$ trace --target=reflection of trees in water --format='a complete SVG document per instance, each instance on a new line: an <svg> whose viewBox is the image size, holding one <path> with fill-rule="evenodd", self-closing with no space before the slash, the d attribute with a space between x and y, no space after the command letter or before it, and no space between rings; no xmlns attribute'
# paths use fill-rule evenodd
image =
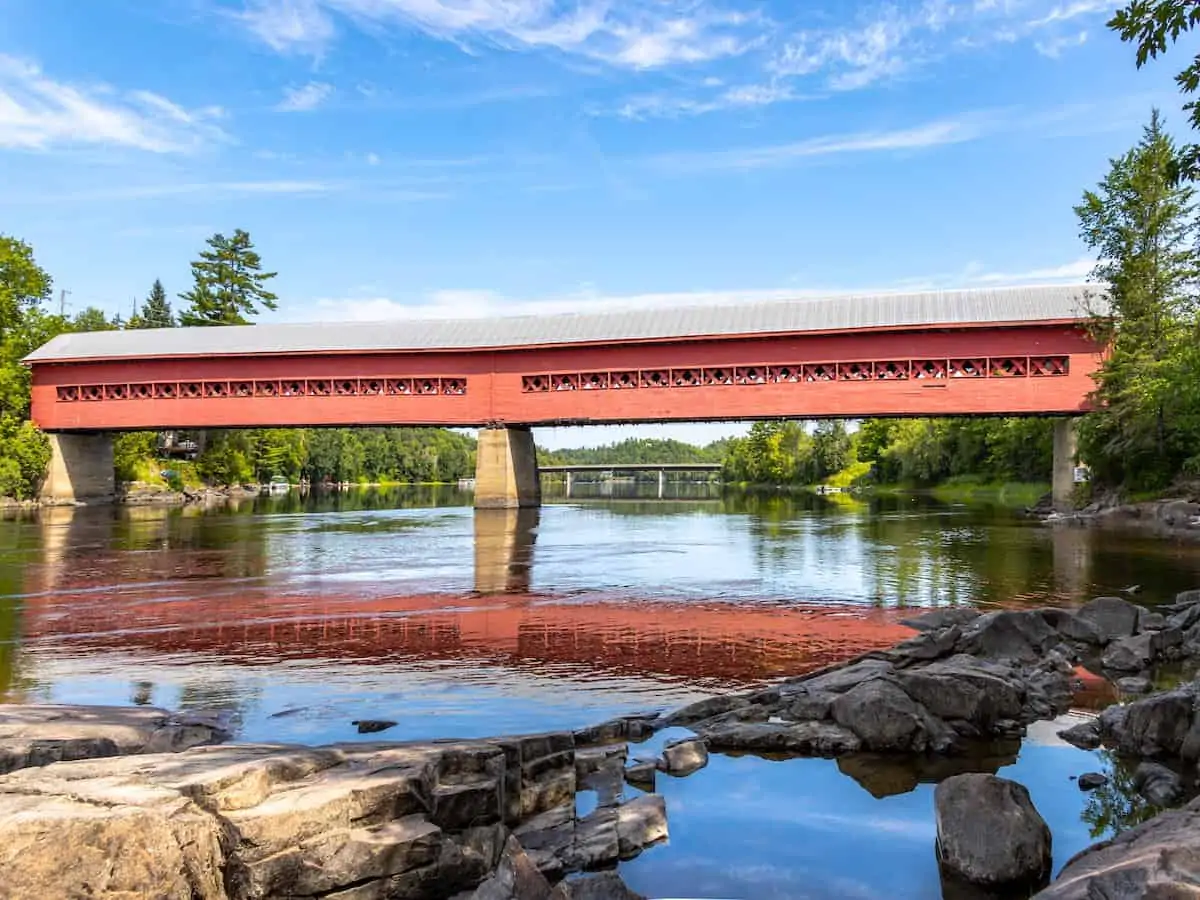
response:
<svg viewBox="0 0 1200 900"><path fill-rule="evenodd" d="M1119 758L1109 750L1100 750L1099 755L1103 761L1102 771L1109 779L1108 783L1092 791L1081 817L1090 828L1090 836L1094 839L1111 837L1148 820L1161 810L1149 802L1134 788L1133 779L1134 764Z"/></svg>

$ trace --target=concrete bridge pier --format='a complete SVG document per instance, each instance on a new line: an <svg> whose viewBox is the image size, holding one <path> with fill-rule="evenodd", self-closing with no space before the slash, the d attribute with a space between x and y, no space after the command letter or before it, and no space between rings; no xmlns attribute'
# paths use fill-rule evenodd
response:
<svg viewBox="0 0 1200 900"><path fill-rule="evenodd" d="M111 500L115 493L113 434L104 432L87 433L52 432L48 436L51 448L51 458L47 474L40 491L40 497L44 502L66 504L78 502Z"/></svg>
<svg viewBox="0 0 1200 900"><path fill-rule="evenodd" d="M1058 511L1068 511L1072 509L1075 488L1074 475L1077 451L1077 440L1076 421L1071 418L1059 418L1054 421L1052 476L1052 498L1054 509Z"/></svg>
<svg viewBox="0 0 1200 900"><path fill-rule="evenodd" d="M661 500L664 498L666 478L666 470L660 469L658 473L658 499Z"/></svg>
<svg viewBox="0 0 1200 900"><path fill-rule="evenodd" d="M528 427L512 426L506 427L486 428L480 431L477 446L475 505L476 509L494 509L536 507L542 502L536 451L532 433Z"/></svg>

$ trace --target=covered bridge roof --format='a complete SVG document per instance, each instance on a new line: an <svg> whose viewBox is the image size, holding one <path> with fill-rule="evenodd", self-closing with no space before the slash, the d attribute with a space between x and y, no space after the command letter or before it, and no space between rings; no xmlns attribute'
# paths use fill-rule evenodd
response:
<svg viewBox="0 0 1200 900"><path fill-rule="evenodd" d="M31 364L101 359L367 352L427 352L441 350L481 350L543 346L702 338L708 337L997 324L1080 321L1103 309L1103 292L1095 285L1048 286L865 295L848 295L736 304L591 313L463 319L235 326L77 333L58 336L25 358Z"/></svg>

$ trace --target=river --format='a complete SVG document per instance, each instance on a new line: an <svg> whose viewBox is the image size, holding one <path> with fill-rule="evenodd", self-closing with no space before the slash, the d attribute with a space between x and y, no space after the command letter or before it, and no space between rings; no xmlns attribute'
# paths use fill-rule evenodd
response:
<svg viewBox="0 0 1200 900"><path fill-rule="evenodd" d="M579 727L619 713L667 707L815 668L906 636L898 620L918 607L1071 604L1140 583L1140 601L1153 605L1200 584L1200 547L1122 534L1038 525L988 506L945 505L926 498L785 497L723 492L713 485L668 485L665 500L641 498L638 485L576 485L571 499L553 493L540 511L474 513L468 495L453 488L394 488L305 497L293 494L220 508L55 508L0 520L0 697L9 701L137 704L230 710L242 740L319 743L360 739L351 721L381 717L399 723L377 739L478 736ZM672 841L621 867L631 886L652 897L921 899L940 896L933 850L932 783L946 771L919 771L867 758L780 761L718 756L697 776L658 781L668 803ZM1146 813L1120 786L1089 796L1077 790L1069 778L1091 769L1127 776L1106 756L1072 749L1039 724L1020 747L1000 747L974 765L1023 781L1054 832L1056 866L1097 837Z"/></svg>

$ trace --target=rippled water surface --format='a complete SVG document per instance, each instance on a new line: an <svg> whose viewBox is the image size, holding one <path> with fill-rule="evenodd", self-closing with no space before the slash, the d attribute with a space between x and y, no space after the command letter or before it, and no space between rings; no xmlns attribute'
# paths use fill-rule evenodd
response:
<svg viewBox="0 0 1200 900"><path fill-rule="evenodd" d="M1046 529L997 510L907 498L870 501L750 496L691 485L692 499L562 499L536 511L474 513L467 496L452 489L409 489L262 500L233 509L61 509L0 521L0 696L12 701L127 703L229 709L244 740L324 742L358 739L352 719L396 719L387 739L474 736L581 726L620 712L666 707L826 664L906 635L899 621L913 606L1067 604L1141 583L1144 602L1153 603L1200 584L1200 552L1195 546L1080 529ZM669 803L672 842L625 866L630 884L656 897L937 897L932 851L932 786L940 772L901 772L875 761L784 761L719 757L697 777L659 784ZM1059 863L1130 810L1127 798L1113 796L1104 810L1074 788L1067 776L1112 763L1066 746L1046 728L983 765L1024 781L1054 829Z"/></svg>

